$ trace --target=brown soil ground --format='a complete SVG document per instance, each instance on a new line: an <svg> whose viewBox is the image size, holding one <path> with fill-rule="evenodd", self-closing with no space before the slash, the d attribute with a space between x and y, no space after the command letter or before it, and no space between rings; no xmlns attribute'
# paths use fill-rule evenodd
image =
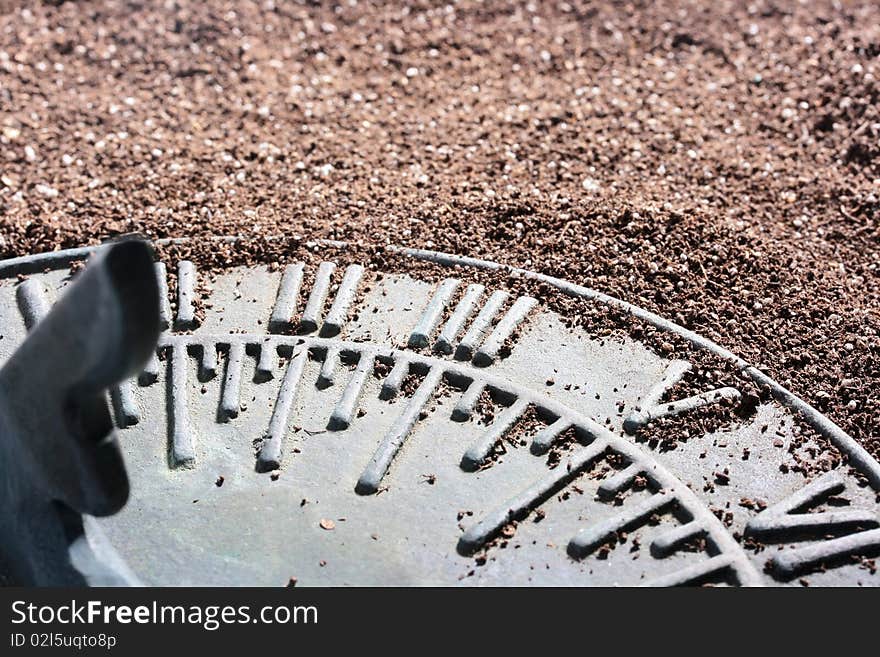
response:
<svg viewBox="0 0 880 657"><path fill-rule="evenodd" d="M0 258L80 245L136 230L155 237L229 234L341 239L363 244L402 244L488 258L571 279L646 307L708 336L751 361L823 411L874 452L880 453L880 10L876 2L667 2L621 3L539 2L382 3L188 2L30 2L0 1ZM248 262L273 253L253 249L225 251L221 264Z"/></svg>

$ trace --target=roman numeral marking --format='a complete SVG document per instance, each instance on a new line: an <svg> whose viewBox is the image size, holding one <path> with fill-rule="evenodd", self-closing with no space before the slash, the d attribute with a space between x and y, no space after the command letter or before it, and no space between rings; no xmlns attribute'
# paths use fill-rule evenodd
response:
<svg viewBox="0 0 880 657"><path fill-rule="evenodd" d="M495 362L503 345L527 315L537 304L537 300L530 297L519 297L510 309L498 323L495 328L479 349L474 357L474 364L480 366L488 366Z"/></svg>
<svg viewBox="0 0 880 657"><path fill-rule="evenodd" d="M456 350L455 357L460 360L470 360L481 342L484 334L488 329L494 317L508 298L508 292L499 290L492 293L485 305L481 308L477 316L463 337Z"/></svg>
<svg viewBox="0 0 880 657"><path fill-rule="evenodd" d="M348 314L356 296L359 285L365 271L361 265L353 264L346 268L332 303L322 324L321 314L331 290L332 278L338 266L332 262L322 262L317 269L312 287L298 323L300 331L304 333L316 332L321 325L320 335L324 337L334 337L341 332L348 318ZM269 332L282 333L293 330L304 277L304 263L296 263L287 266L282 275L276 295L276 299L268 323Z"/></svg>
<svg viewBox="0 0 880 657"><path fill-rule="evenodd" d="M428 346L430 337L440 321L443 311L457 288L459 281L451 278L443 281L435 292L408 340L408 346L412 348L420 348Z"/></svg>
<svg viewBox="0 0 880 657"><path fill-rule="evenodd" d="M747 534L768 542L781 542L816 539L827 539L809 546L784 550L773 556L771 563L775 574L787 579L821 564L854 554L867 553L880 548L880 530L875 529L880 523L874 513L863 510L840 510L809 513L805 511L821 502L830 495L838 494L844 490L845 482L839 474L831 472L812 482L780 502L769 507L749 521L746 527ZM848 535L828 540L827 535Z"/></svg>
<svg viewBox="0 0 880 657"><path fill-rule="evenodd" d="M194 264L190 261L183 260L178 263L177 298L177 315L175 323L175 328L179 330L187 330L195 327L195 317L194 300L196 276L196 269Z"/></svg>
<svg viewBox="0 0 880 657"><path fill-rule="evenodd" d="M304 263L295 263L285 268L277 294L276 301L269 322L269 330L278 333L293 328L292 321L296 311L297 303L303 278Z"/></svg>
<svg viewBox="0 0 880 657"><path fill-rule="evenodd" d="M333 337L339 334L347 319L349 309L355 298L358 286L363 274L364 268L356 263L347 267L321 331L322 336Z"/></svg>
<svg viewBox="0 0 880 657"><path fill-rule="evenodd" d="M160 330L164 330L170 327L172 319L172 314L169 299L166 264L158 261L155 265L156 278L158 287L160 307L159 308L159 316Z"/></svg>
<svg viewBox="0 0 880 657"><path fill-rule="evenodd" d="M187 346L181 343L171 345L171 375L169 383L171 387L172 410L170 417L172 439L171 450L171 463L173 467L191 467L195 461L195 455L191 431L188 404L188 374L187 370L188 360Z"/></svg>
<svg viewBox="0 0 880 657"><path fill-rule="evenodd" d="M749 534L763 540L774 540L784 541L791 538L793 534L803 534L818 538L831 533L847 532L859 527L878 527L878 520L871 512L860 510L849 510L829 511L818 513L797 513L797 511L817 504L826 496L843 492L845 484L840 475L832 472L807 485L784 500L769 507L749 521L746 528Z"/></svg>
<svg viewBox="0 0 880 657"><path fill-rule="evenodd" d="M866 555L874 555L880 553L880 528L856 533L807 546L783 551L774 556L772 560L773 572L783 578L791 578L825 564L851 556Z"/></svg>
<svg viewBox="0 0 880 657"><path fill-rule="evenodd" d="M245 343L238 341L234 341L229 344L227 355L227 369L221 399L221 417L226 420L237 417L240 410L240 396L241 378L245 353Z"/></svg>
<svg viewBox="0 0 880 657"><path fill-rule="evenodd" d="M477 302L484 292L484 286L477 284L470 284L443 328L435 344L435 351L446 354L452 354L454 341L472 313Z"/></svg>
<svg viewBox="0 0 880 657"><path fill-rule="evenodd" d="M455 356L459 360L472 360L476 366L487 366L494 363L505 343L528 314L538 303L531 297L519 297L486 337L493 320L509 297L506 291L496 291L489 298L458 345ZM408 347L419 348L428 346L431 336L436 329L444 312L460 282L456 279L450 278L444 280L437 288L409 338ZM482 285L470 285L467 289L443 328L434 346L435 351L447 354L452 353L454 340L463 327L484 291Z"/></svg>
<svg viewBox="0 0 880 657"><path fill-rule="evenodd" d="M320 319L320 314L329 292L332 275L336 268L336 264L331 262L323 262L319 266L312 289L300 321L300 327L303 332L308 333L316 331L318 327Z"/></svg>
<svg viewBox="0 0 880 657"><path fill-rule="evenodd" d="M674 361L667 369L661 381L650 389L641 401L638 410L630 414L624 421L623 428L628 434L633 435L641 428L653 420L676 415L726 399L736 399L740 397L740 393L737 389L730 387L724 387L705 392L689 397L664 403L659 402L664 392L678 382L691 367L688 363L681 361Z"/></svg>
<svg viewBox="0 0 880 657"><path fill-rule="evenodd" d="M165 332L172 326L172 312L169 297L169 292L167 276L167 268L164 262L156 262L155 271L159 295L159 325L160 331ZM138 379L139 383L144 386L152 384L158 379L160 364L157 351L153 352Z"/></svg>

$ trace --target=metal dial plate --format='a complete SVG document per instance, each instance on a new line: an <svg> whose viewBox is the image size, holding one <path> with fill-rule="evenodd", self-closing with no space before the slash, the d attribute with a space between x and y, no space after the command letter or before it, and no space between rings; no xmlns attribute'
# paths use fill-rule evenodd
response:
<svg viewBox="0 0 880 657"><path fill-rule="evenodd" d="M606 341L566 327L563 319L534 300L469 281L469 267L494 265L414 251L412 256L460 266L436 284L399 272L377 274L358 266L288 264L275 271L253 266L203 278L190 262L158 263L157 275L164 284L168 269L177 272L175 311L167 295L162 310L165 326L156 357L137 380L125 383L111 395L132 485L132 497L123 512L95 523L144 583L160 585L282 585L294 576L301 585L661 585L712 582L736 585L879 585L871 559L880 549L877 464L844 435L837 442L849 461L812 480L795 471L783 472L792 443L800 450L824 449L796 439L794 409L804 403L782 393L747 420L661 453L637 438L639 426L653 415L682 412L740 393L735 389L716 390L684 400L663 399L664 392L690 367L686 361L665 359L632 339ZM24 339L21 298L43 295L50 304L70 279L65 255L42 260L22 291L22 261L0 267L1 360ZM608 303L604 296L586 290L583 303ZM815 426L837 428L810 409ZM725 471L725 484L706 486ZM194 322L199 303L205 320Z"/></svg>

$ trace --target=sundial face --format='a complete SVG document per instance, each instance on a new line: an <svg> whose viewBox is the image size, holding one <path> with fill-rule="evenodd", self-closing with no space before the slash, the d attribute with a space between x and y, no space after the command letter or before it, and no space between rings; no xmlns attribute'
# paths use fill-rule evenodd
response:
<svg viewBox="0 0 880 657"><path fill-rule="evenodd" d="M449 269L447 279L429 283L402 271L376 273L359 266L328 263L242 268L203 278L188 261L157 264L162 285L169 270L177 273L175 308L163 303L164 329L156 356L137 380L127 382L111 394L132 487L130 502L118 515L97 520L90 531L101 531L142 581L154 585L282 585L294 576L301 585L616 585L721 583L735 585L879 585L880 578L869 559L880 551L877 462L842 463L810 479L784 466L792 448L820 454L826 448L795 436L800 421L786 405L768 401L743 421L660 452L637 436L651 417L687 412L741 394L736 388L709 390L684 400L664 395L691 364L660 356L633 339L605 340L566 327L564 319L531 298L480 285L468 266ZM0 356L5 360L25 336L16 271L7 266L0 290L3 311ZM29 277L27 295L51 303L70 279L66 264ZM204 320L195 323L197 305L204 309Z"/></svg>

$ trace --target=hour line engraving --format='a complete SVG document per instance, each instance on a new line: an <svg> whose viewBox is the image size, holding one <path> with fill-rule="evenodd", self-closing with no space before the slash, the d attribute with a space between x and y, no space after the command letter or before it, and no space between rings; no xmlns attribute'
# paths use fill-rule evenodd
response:
<svg viewBox="0 0 880 657"><path fill-rule="evenodd" d="M471 416L476 403L483 392L486 388L485 383L474 379L460 398L452 413L452 419L460 422L467 421Z"/></svg>
<svg viewBox="0 0 880 657"><path fill-rule="evenodd" d="M833 533L848 532L858 528L878 527L879 522L874 514L865 510L839 510L814 513L798 512L815 505L827 496L843 492L846 484L838 473L831 472L810 483L784 500L767 508L748 522L746 531L751 535L762 540L784 541L798 534L818 538Z"/></svg>
<svg viewBox="0 0 880 657"><path fill-rule="evenodd" d="M651 545L651 551L654 556L663 558L672 554L686 543L692 540L706 535L706 529L698 521L691 521L684 524L679 525L654 539Z"/></svg>
<svg viewBox="0 0 880 657"><path fill-rule="evenodd" d="M573 426L570 420L564 417L559 417L550 424L541 429L531 442L530 449L533 454L538 455L546 453L552 446L555 441L566 431Z"/></svg>
<svg viewBox="0 0 880 657"><path fill-rule="evenodd" d="M238 341L230 342L227 354L227 369L221 399L221 413L223 418L227 420L238 416L241 407L240 396L241 378L245 353L245 343Z"/></svg>
<svg viewBox="0 0 880 657"><path fill-rule="evenodd" d="M635 462L630 464L612 476L603 480L600 485L597 492L600 497L610 498L615 496L622 491L631 486L637 476L641 474L643 470L643 465L639 462Z"/></svg>
<svg viewBox="0 0 880 657"><path fill-rule="evenodd" d="M322 388L329 387L333 384L337 367L340 357L340 349L336 346L328 346L325 352L318 379L318 386Z"/></svg>
<svg viewBox="0 0 880 657"><path fill-rule="evenodd" d="M645 587L676 587L697 585L713 579L720 574L730 571L735 564L734 560L730 555L722 554L672 573L668 575L655 578L641 585Z"/></svg>
<svg viewBox="0 0 880 657"><path fill-rule="evenodd" d="M851 556L868 555L874 555L880 552L880 529L873 529L860 532L803 547L783 551L773 557L772 562L773 572L783 578L791 578L814 569L830 562L834 562Z"/></svg>
<svg viewBox="0 0 880 657"><path fill-rule="evenodd" d="M453 354L457 360L473 360L474 365L481 367L489 366L495 362L508 341L529 313L537 304L537 300L527 296L519 297L492 328L492 322L501 310L510 295L505 291L494 291L480 310L455 349L453 345L476 307L484 291L483 285L473 284L468 286L452 313L443 326L434 344L434 351L441 354ZM443 314L460 284L460 279L446 278L439 284L410 334L407 344L410 348L419 349L429 346L432 337L440 323Z"/></svg>
<svg viewBox="0 0 880 657"><path fill-rule="evenodd" d="M258 454L258 469L264 471L277 469L281 464L283 448L283 439L288 429L290 415L292 407L302 376L308 354L307 350L303 349L289 361L285 372L271 418L268 430Z"/></svg>
<svg viewBox="0 0 880 657"><path fill-rule="evenodd" d="M494 363L506 341L528 314L537 304L537 300L530 297L520 297L516 301L479 348L474 358L474 364L480 366L486 366Z"/></svg>
<svg viewBox="0 0 880 657"><path fill-rule="evenodd" d="M383 478L388 470L393 459L411 432L425 406L431 398L440 382L442 374L441 370L435 367L429 371L409 401L405 410L397 419L388 432L361 476L357 482L356 491L360 494L369 494L377 492Z"/></svg>
<svg viewBox="0 0 880 657"><path fill-rule="evenodd" d="M508 297L508 292L500 290L492 293L485 305L482 307L456 349L455 357L460 360L470 360L481 343L485 333L489 328L493 318L503 305Z"/></svg>
<svg viewBox="0 0 880 657"><path fill-rule="evenodd" d="M587 555L606 541L616 532L626 530L645 522L654 514L658 513L666 507L675 502L675 497L663 491L651 495L646 499L637 504L633 502L626 504L621 512L613 516L592 524L582 530L569 542L568 550L571 555L577 558L581 558Z"/></svg>

